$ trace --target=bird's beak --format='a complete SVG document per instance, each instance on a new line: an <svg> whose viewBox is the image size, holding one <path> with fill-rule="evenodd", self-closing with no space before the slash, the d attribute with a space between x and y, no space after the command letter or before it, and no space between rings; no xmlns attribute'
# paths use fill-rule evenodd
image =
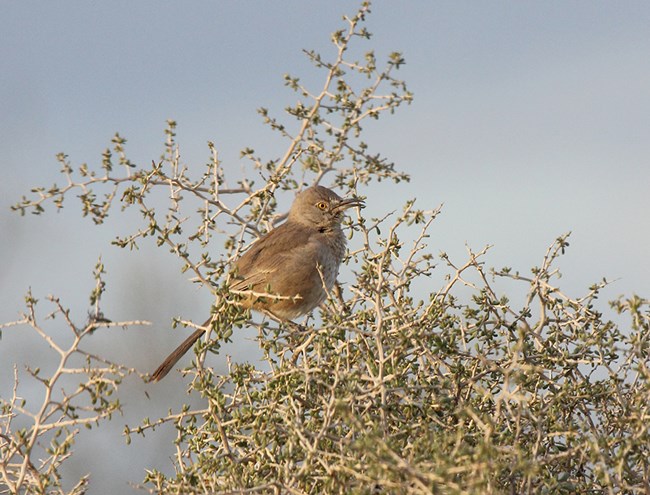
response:
<svg viewBox="0 0 650 495"><path fill-rule="evenodd" d="M346 210L350 208L357 207L364 208L366 203L362 200L357 198L351 198L349 199L345 199L341 201L334 207L334 211L338 213L339 212Z"/></svg>

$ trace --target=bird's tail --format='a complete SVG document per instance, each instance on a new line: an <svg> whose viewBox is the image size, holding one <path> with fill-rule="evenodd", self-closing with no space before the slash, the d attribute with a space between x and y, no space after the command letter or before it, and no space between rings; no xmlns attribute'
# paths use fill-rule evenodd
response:
<svg viewBox="0 0 650 495"><path fill-rule="evenodd" d="M157 382L164 378L178 361L194 344L207 330L212 320L212 316L200 327L196 330L168 356L149 378L149 382Z"/></svg>

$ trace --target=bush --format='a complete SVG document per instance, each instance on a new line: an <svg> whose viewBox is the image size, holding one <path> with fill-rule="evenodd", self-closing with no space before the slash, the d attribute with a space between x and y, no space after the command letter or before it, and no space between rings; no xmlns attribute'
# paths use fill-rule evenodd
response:
<svg viewBox="0 0 650 495"><path fill-rule="evenodd" d="M153 493L649 493L649 369L650 313L647 300L635 296L610 303L614 312L630 316L630 326L623 329L595 309L594 302L607 281L592 286L583 297L571 298L557 286L557 260L568 246L568 234L559 237L531 273L484 267L485 248L459 264L443 253L436 259L427 248L428 230L441 210L418 209L414 200L381 218L350 218L346 225L354 239L347 261L354 271L355 282L338 289L302 329L270 322L230 305L224 279L229 265L249 242L284 218L277 210L276 196L327 179L344 193L370 191L372 181L409 181L409 177L362 141L362 124L412 101L412 95L395 74L405 60L395 52L382 65L371 51L358 60L350 55L357 39L371 38L362 25L370 7L365 3L332 38L334 58L305 52L325 78L322 90L303 87L299 78L287 75L284 80L300 100L285 111L292 118L286 123L259 109L266 123L289 143L282 157L265 161L248 148L241 153L251 166L249 175L234 179L220 163L215 145L209 144L211 157L200 177L182 163L175 138L175 122L168 122L164 155L148 167L135 166L126 156L125 139L116 134L99 170L73 166L66 155L58 155L67 186L35 189L14 208L41 214L49 201L61 209L67 196L78 190L83 213L100 226L116 206L140 211L142 227L119 236L114 244L132 249L149 237L181 259L194 280L215 295L213 332L195 348L196 362L186 371L190 377L189 395L200 399L200 409L183 406L157 420L125 427L125 436L151 433L160 425L172 422L178 433L174 476L148 470L142 487ZM27 371L47 392L42 404L31 410L20 397L17 370L13 396L0 402L0 493L63 493L59 466L73 455L73 442L79 427L109 420L122 406L117 398L122 377L135 371L83 351L79 343L101 327L135 325L143 322L111 322L100 311L104 268L100 261L95 269L96 287L91 295L92 315L84 328L75 327L61 302L51 301L72 332L73 342L67 347L54 342L36 319L35 298L29 293L25 318L12 324L30 325L60 357L59 367L46 377L39 369ZM231 362L223 377L204 365L205 355L231 339L233 327L256 326L265 361L258 365ZM207 247L219 242L227 255L213 260ZM84 477L68 493L84 493L88 482Z"/></svg>

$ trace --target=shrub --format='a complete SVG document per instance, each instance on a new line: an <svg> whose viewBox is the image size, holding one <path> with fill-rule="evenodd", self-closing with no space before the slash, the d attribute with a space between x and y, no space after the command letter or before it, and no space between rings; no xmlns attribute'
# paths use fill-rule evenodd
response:
<svg viewBox="0 0 650 495"><path fill-rule="evenodd" d="M148 470L142 487L154 493L649 493L649 301L635 296L611 302L613 312L629 315L630 327L622 328L596 310L594 302L607 281L593 285L581 298L565 294L558 285L558 259L568 246L568 234L556 238L539 265L528 272L486 269L483 259L487 250L469 251L466 262L433 255L427 245L428 231L441 209L418 209L414 200L380 218L357 217L346 222L353 240L347 261L356 279L338 290L302 328L277 324L230 305L224 279L230 262L255 238L283 219L275 199L305 185L328 181L346 193L370 193L373 181L405 182L410 178L361 140L363 123L393 111L413 97L395 74L405 60L396 52L382 63L370 51L357 60L351 54L357 40L371 38L363 24L370 7L366 2L332 37L334 57L305 52L325 80L321 90L304 87L298 77L287 75L284 80L300 101L287 109L287 123L260 108L264 121L288 144L283 156L265 161L252 148L241 151L251 169L239 179L220 163L215 145L209 143L210 159L201 175L182 162L175 137L176 122L168 122L163 157L147 167L137 166L126 157L125 139L117 134L98 171L83 165L75 169L66 155L58 155L67 186L36 189L14 207L21 212L42 213L49 201L61 210L67 197L77 191L83 213L100 226L115 207L138 210L143 220L138 230L118 235L115 245L132 249L149 237L183 261L183 270L215 296L213 332L195 348L196 361L189 369L189 394L199 399L201 407L180 406L160 419L125 428L125 436L151 434L160 425L171 422L178 431L174 475ZM92 315L84 328L75 327L62 303L53 298L54 314L64 318L74 337L71 346L60 346L40 325L31 293L23 320L3 325L24 324L34 329L60 357L59 368L46 376L38 369L27 373L47 391L41 405L32 409L20 398L17 370L13 396L1 400L0 493L64 493L58 467L72 455L77 428L108 420L122 406L117 398L122 377L136 371L84 352L79 343L101 327L142 323L109 321L100 310L103 266L100 261L95 269L96 288L91 295ZM203 363L208 352L215 352L244 324L258 328L263 363L229 362L227 374L219 375ZM224 245L224 258L212 259L208 246ZM88 482L84 477L68 493L84 493Z"/></svg>

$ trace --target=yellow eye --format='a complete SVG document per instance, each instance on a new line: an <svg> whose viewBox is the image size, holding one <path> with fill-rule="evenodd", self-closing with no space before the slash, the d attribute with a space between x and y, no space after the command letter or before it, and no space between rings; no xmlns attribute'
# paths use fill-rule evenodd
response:
<svg viewBox="0 0 650 495"><path fill-rule="evenodd" d="M316 205L319 209L324 210L325 210L329 207L328 206L327 202L322 201L316 204Z"/></svg>

